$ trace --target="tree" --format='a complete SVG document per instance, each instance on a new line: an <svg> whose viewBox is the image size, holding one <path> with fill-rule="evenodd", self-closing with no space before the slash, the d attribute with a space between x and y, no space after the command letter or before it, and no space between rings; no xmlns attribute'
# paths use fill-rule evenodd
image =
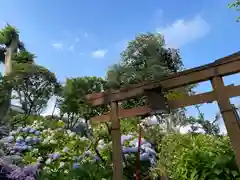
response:
<svg viewBox="0 0 240 180"><path fill-rule="evenodd" d="M130 84L135 84L143 82L149 80L155 80L167 75L177 72L183 69L183 65L178 51L177 49L167 48L165 46L165 42L163 36L156 34L148 33L146 34L142 34L137 36L135 40L129 42L128 46L121 54L120 63L112 66L109 70L111 73L111 79L108 78L110 85L118 87L121 86L126 86Z"/></svg>
<svg viewBox="0 0 240 180"><path fill-rule="evenodd" d="M56 78L54 73L51 72L47 69L41 66L35 64L29 63L19 63L15 62L13 66L13 71L6 78L7 82L13 87L14 93L13 98L19 101L26 115L35 114L40 114L46 106L49 99L53 96L59 85Z"/></svg>
<svg viewBox="0 0 240 180"><path fill-rule="evenodd" d="M220 118L220 114L219 113L217 114L216 115L213 121L206 120L203 113L200 110L200 106L202 105L197 105L195 106L198 111L199 114L198 117L195 117L191 116L186 119L188 119L188 123L191 125L191 129L190 132L195 132L199 130L201 130L206 134L211 135L215 135L215 136L219 135L220 131L220 128L218 124Z"/></svg>
<svg viewBox="0 0 240 180"><path fill-rule="evenodd" d="M240 10L240 0L237 0L233 3L229 4L229 7L234 9L238 11ZM237 20L238 22L240 19L240 17L238 17Z"/></svg>
<svg viewBox="0 0 240 180"><path fill-rule="evenodd" d="M19 31L14 27L8 24L4 27L4 28L0 30L0 59L1 57L0 61L4 63L5 71L5 75L7 75L11 73L12 71L12 59L13 53L17 53L19 49L20 50L24 50L25 49L23 44L19 39ZM11 88L10 86L6 95L8 97L1 105L1 120L9 111L11 92Z"/></svg>
<svg viewBox="0 0 240 180"><path fill-rule="evenodd" d="M80 119L84 119L86 123L90 118L94 116L103 114L103 113L108 111L108 107L106 105L95 107L91 107L91 105L88 105L85 99L85 94L90 94L94 92L100 92L104 90L106 82L101 78L95 77L89 77L85 76L87 77L83 77L67 79L65 84L63 87L62 97L62 101L60 103L60 110L61 114L64 114L67 118L67 124L68 128L71 128L77 125L77 124Z"/></svg>
<svg viewBox="0 0 240 180"><path fill-rule="evenodd" d="M136 40L130 41L126 49L121 53L120 62L117 64L115 64L109 68L107 79L108 81L108 88L116 89L120 87L127 87L132 84L136 84L141 83L147 81L151 81L158 80L173 73L183 70L183 64L180 57L179 50L171 48L166 48L164 39L162 35L150 33L141 34L134 39ZM146 96L136 97L121 103L121 108L131 108L146 105ZM179 91L185 94L190 92L191 87L185 87L174 90L172 92ZM181 109L175 111L181 111L180 114L185 110ZM157 117L159 120L160 118L158 115Z"/></svg>
<svg viewBox="0 0 240 180"><path fill-rule="evenodd" d="M147 81L152 81L160 79L167 75L181 71L183 68L183 64L180 57L178 49L166 48L164 38L159 34L146 33L148 34L142 34L136 37L136 39L130 42L129 42L128 46L121 54L120 62L110 67L109 70L107 79L109 88L127 87L132 84L136 84L141 83ZM127 104L131 103L132 105L135 104L136 106L144 104L144 98L139 101L139 98L134 98L133 100L127 101ZM121 105L126 106L126 104L124 103Z"/></svg>

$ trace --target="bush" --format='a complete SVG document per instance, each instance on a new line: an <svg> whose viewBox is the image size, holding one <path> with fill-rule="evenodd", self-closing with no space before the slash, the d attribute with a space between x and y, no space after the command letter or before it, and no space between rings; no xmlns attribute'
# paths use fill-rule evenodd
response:
<svg viewBox="0 0 240 180"><path fill-rule="evenodd" d="M240 174L237 166L236 166L234 154L232 150L227 136L223 136L219 137L201 134L187 134L183 135L179 134L175 134L171 135L166 135L161 141L158 147L159 152L158 157L157 167L154 172L155 174L167 176L173 180L201 180L216 179L229 180L236 179L240 178Z"/></svg>
<svg viewBox="0 0 240 180"><path fill-rule="evenodd" d="M44 179L57 179L61 180L70 179L88 179L93 180L102 176L102 178L109 177L109 171L105 170L105 168L98 163L99 157L94 154L91 148L91 142L89 138L79 136L75 133L68 130L64 129L64 123L61 121L51 121L42 119L40 120L36 120L30 125L23 127L16 128L18 129L9 133L11 134L4 140L8 140L5 144L6 148L10 154L17 154L21 156L23 163L28 165L40 163L42 168L39 178ZM100 170L100 173L95 173Z"/></svg>

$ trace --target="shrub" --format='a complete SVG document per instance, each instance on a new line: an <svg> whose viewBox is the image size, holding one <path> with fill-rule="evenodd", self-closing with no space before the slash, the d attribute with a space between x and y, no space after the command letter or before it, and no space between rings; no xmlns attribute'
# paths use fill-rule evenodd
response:
<svg viewBox="0 0 240 180"><path fill-rule="evenodd" d="M171 135L168 135L164 137L159 145L158 150L159 150L157 167L154 172L159 175L168 175L170 179L175 180L199 180L216 179L229 180L236 179L240 177L239 171L236 165L233 151L230 147L230 145L228 137L224 136L219 137L215 136L200 134L187 134L183 135L179 134L175 134Z"/></svg>

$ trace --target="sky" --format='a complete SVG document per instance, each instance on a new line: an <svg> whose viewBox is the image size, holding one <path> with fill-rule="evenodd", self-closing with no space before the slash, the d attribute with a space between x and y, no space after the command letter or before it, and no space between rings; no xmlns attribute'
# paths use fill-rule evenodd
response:
<svg viewBox="0 0 240 180"><path fill-rule="evenodd" d="M99 76L104 77L109 66L119 61L120 53L126 46L128 41L133 40L138 34L148 32L157 32L163 34L168 47L179 48L183 62L186 68L191 68L212 62L217 59L235 52L239 50L239 44L240 36L239 34L240 24L236 22L237 12L228 8L228 4L232 1L222 0L207 0L195 1L183 0L179 1L175 0L162 1L158 0L141 1L131 0L112 1L108 0L95 1L91 0L86 1L76 0L53 0L49 1L45 0L9 0L1 2L3 8L0 10L0 27L3 27L6 22L17 27L20 31L20 38L25 44L29 51L34 52L37 56L36 62L46 67L57 74L58 79L62 82L68 77L89 76ZM212 119L218 111L216 104L208 104L201 107L207 119ZM231 84L240 85L240 78L239 74L232 77L225 78L225 84ZM199 85L196 91L201 92L211 91L211 84L207 82ZM197 115L195 109L190 107L189 115ZM53 103L50 102L46 114L51 113L51 107ZM236 98L232 102L236 104L240 104L240 100Z"/></svg>

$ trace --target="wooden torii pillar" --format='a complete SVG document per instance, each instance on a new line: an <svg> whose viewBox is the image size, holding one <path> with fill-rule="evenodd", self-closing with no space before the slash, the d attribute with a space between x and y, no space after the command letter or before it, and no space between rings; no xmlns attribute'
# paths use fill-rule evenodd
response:
<svg viewBox="0 0 240 180"><path fill-rule="evenodd" d="M212 63L184 71L162 79L152 82L148 82L140 84L134 85L126 89L122 89L115 91L111 91L103 92L87 95L86 98L90 104L94 106L111 103L111 111L104 115L91 118L91 123L112 122L112 134L113 158L114 180L123 180L122 154L120 124L120 118L133 117L148 114L153 110L149 106L145 106L131 109L118 109L118 102L124 100L132 98L143 94L147 91L162 87L167 91L177 88L210 80L213 87L213 91L191 96L185 96L177 100L168 100L168 105L170 109L174 109L203 103L207 103L217 101L231 142L231 144L234 150L237 164L240 169L240 143L239 139L240 137L239 118L230 102L229 98L237 96L240 96L240 86L236 86L232 85L228 86L224 86L222 77L225 76L235 74L240 72L240 52L238 52L220 59Z"/></svg>

